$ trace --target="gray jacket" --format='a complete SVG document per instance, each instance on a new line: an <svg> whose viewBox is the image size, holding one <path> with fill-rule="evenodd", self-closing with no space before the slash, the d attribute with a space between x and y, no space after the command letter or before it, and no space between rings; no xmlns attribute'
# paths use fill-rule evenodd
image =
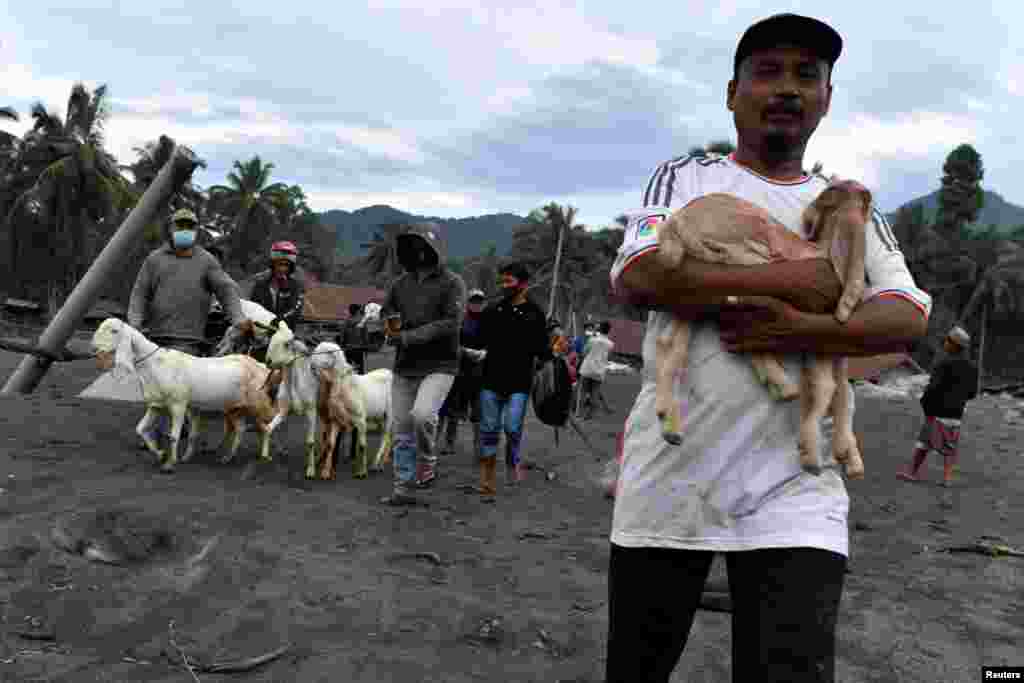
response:
<svg viewBox="0 0 1024 683"><path fill-rule="evenodd" d="M382 318L395 313L401 315L402 329L394 366L394 373L409 377L422 377L432 373L457 374L459 365L459 337L465 310L466 287L461 277L446 267L444 248L439 225L432 223L410 225L403 234L411 233L422 237L438 256L438 266L427 272L407 272L392 283L381 312Z"/></svg>
<svg viewBox="0 0 1024 683"><path fill-rule="evenodd" d="M197 341L204 339L205 329L211 305L211 295L215 295L232 323L236 324L243 319L237 284L225 273L217 259L200 246L194 246L191 257L179 257L168 244L152 251L143 263L132 290L128 312L128 324L152 337L161 337Z"/></svg>

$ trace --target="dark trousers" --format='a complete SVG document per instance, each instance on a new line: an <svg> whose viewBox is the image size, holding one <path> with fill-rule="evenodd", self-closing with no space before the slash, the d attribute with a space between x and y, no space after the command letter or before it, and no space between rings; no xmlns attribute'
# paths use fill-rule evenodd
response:
<svg viewBox="0 0 1024 683"><path fill-rule="evenodd" d="M725 553L732 604L732 682L757 681L761 683L833 683L834 675L835 630L847 559L838 553L813 548L752 549ZM627 548L612 544L609 574L609 628L605 683L668 683L686 643L713 559L713 552L655 548Z"/></svg>

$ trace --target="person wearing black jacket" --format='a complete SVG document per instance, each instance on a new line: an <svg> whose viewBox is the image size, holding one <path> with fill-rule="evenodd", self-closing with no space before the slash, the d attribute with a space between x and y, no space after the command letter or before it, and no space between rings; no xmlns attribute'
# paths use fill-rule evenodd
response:
<svg viewBox="0 0 1024 683"><path fill-rule="evenodd" d="M496 458L501 431L506 434L506 483L522 482L524 473L519 456L522 441L524 420L537 360L547 360L552 356L544 313L539 306L527 297L529 273L520 263L505 265L500 271L502 299L484 310L481 321L482 349L485 353L480 397L481 417L480 440L480 492L485 502L493 502L496 494Z"/></svg>
<svg viewBox="0 0 1024 683"><path fill-rule="evenodd" d="M343 350L347 361L354 367L359 374L366 374L365 363L365 352L367 344L365 331L365 327L360 325L363 309L359 304L353 303L349 305L349 319L345 322L342 332L336 337L336 341Z"/></svg>
<svg viewBox="0 0 1024 683"><path fill-rule="evenodd" d="M468 294L465 315L460 336L460 356L458 373L441 409L438 427L438 444L440 445L443 437L442 455L454 455L459 421L469 418L473 430L474 457L479 457L480 412L479 395L484 353L480 348L480 340L481 314L484 308L486 299L485 293L479 289L473 289Z"/></svg>
<svg viewBox="0 0 1024 683"><path fill-rule="evenodd" d="M957 459L961 422L967 402L977 396L978 380L978 369L968 356L970 337L961 327L956 326L948 333L943 346L948 356L933 369L929 383L921 399L921 403L925 418L916 443L910 467L897 473L899 478L909 481L918 481L918 472L930 451L935 450L944 457L943 487L951 485Z"/></svg>
<svg viewBox="0 0 1024 683"><path fill-rule="evenodd" d="M460 332L464 315L466 291L463 279L447 267L441 225L431 222L409 224L396 239L396 258L406 272L392 282L381 312L382 320L398 320L401 330L387 335L388 344L396 347L391 395L394 436L393 460L395 473L393 494L381 499L383 503L393 505L417 504L411 489L430 486L437 477L435 443L438 414L458 371Z"/></svg>
<svg viewBox="0 0 1024 683"><path fill-rule="evenodd" d="M243 297L259 304L285 322L294 333L303 313L305 292L304 281L296 274L297 248L293 243L288 241L275 242L271 247L269 271L256 277ZM267 346L253 350L253 357L264 363Z"/></svg>

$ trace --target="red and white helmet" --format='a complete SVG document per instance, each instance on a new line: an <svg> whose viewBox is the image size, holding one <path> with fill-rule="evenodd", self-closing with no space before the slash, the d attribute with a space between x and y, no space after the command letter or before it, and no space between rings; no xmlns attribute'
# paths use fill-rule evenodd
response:
<svg viewBox="0 0 1024 683"><path fill-rule="evenodd" d="M272 244L271 249L270 258L271 262L278 260L285 260L295 265L297 259L298 251L295 245L290 241L279 241Z"/></svg>

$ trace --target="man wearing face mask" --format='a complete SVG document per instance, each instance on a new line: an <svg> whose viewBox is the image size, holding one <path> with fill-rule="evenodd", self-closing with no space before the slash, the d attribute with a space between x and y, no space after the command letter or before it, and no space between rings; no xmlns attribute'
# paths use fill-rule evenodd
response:
<svg viewBox="0 0 1024 683"><path fill-rule="evenodd" d="M393 494L382 499L384 504L397 505L416 504L411 489L430 485L436 477L435 437L438 414L458 372L459 354L459 336L463 320L466 292L462 278L446 268L440 224L419 223L408 226L396 239L396 258L406 272L392 283L381 311L382 320L397 317L400 322L400 331L388 335L388 343L396 348L392 389L394 444L393 456L395 479Z"/></svg>
<svg viewBox="0 0 1024 683"><path fill-rule="evenodd" d="M127 316L129 325L139 330L160 347L182 351L197 356L205 355L207 345L204 336L211 305L211 295L215 295L233 325L237 325L244 321L237 285L225 272L216 258L196 243L197 217L191 210L184 208L173 213L171 230L167 235L168 243L150 253L143 263L132 290ZM160 435L169 431L169 420L163 415L155 428Z"/></svg>
<svg viewBox="0 0 1024 683"><path fill-rule="evenodd" d="M523 264L513 263L500 269L502 300L484 310L481 322L481 347L485 353L480 399L481 413L480 442L480 494L483 502L494 503L496 492L496 466L498 445L502 430L506 436L506 484L516 484L525 477L519 454L522 441L523 427L536 361L549 359L552 355L544 312L538 305L527 297L529 274Z"/></svg>

